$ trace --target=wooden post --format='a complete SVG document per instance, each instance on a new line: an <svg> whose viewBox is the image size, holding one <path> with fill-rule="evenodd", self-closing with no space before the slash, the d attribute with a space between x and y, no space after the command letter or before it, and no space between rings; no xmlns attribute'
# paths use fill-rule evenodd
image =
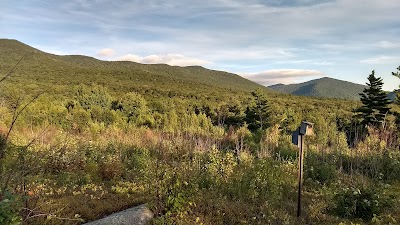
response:
<svg viewBox="0 0 400 225"><path fill-rule="evenodd" d="M292 143L299 147L299 161L298 182L298 192L297 211L297 215L298 219L300 218L301 214L301 199L302 195L303 175L303 170L304 152L303 147L304 149L304 135L313 135L313 124L309 122L305 121L303 121L298 129L292 133Z"/></svg>
<svg viewBox="0 0 400 225"><path fill-rule="evenodd" d="M300 135L300 139L299 158L299 164L298 183L298 192L297 211L297 217L300 217L301 215L301 197L302 193L303 175L303 160L304 154L303 150L304 142L304 136L302 135Z"/></svg>

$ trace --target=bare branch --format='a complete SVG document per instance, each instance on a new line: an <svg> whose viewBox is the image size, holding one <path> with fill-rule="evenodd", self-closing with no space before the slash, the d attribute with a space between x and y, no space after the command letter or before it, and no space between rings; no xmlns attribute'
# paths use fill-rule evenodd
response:
<svg viewBox="0 0 400 225"><path fill-rule="evenodd" d="M28 221L27 220L39 217L46 217L52 219L68 221L78 221L83 222L83 219L81 218L73 218L59 217L54 214L58 212L53 213L48 213L36 210L37 209L21 208L29 212L26 218L24 218L24 222ZM61 211L57 211L59 212Z"/></svg>
<svg viewBox="0 0 400 225"><path fill-rule="evenodd" d="M17 105L14 111L13 118L10 126L5 138L5 140L6 144L8 140L11 132L13 128L21 113L31 104L43 94L44 93L40 93L33 98L19 110L17 110L19 103L19 98L17 104ZM0 155L1 157L1 153Z"/></svg>

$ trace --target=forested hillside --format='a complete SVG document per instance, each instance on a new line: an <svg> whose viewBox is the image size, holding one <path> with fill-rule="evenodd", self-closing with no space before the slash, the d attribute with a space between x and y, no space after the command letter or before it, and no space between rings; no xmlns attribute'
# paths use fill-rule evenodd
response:
<svg viewBox="0 0 400 225"><path fill-rule="evenodd" d="M147 65L130 62L107 62L84 56L59 56L45 53L14 40L0 40L0 80L0 111L0 224L80 224L135 205L147 203L156 216L150 224L330 224L397 224L400 220L400 188L399 115L398 104L368 105L376 92L382 99L382 92L374 86L365 101L314 98L278 93L234 74L197 67L176 67L165 65ZM291 143L292 134L304 120L314 123L314 135L305 137L304 193L302 217L296 218L297 198L298 148ZM365 121L366 115L374 122Z"/></svg>
<svg viewBox="0 0 400 225"><path fill-rule="evenodd" d="M46 53L40 51L15 40L0 39L0 43L1 71L4 72L13 67L15 62L24 56L23 60L16 71L12 81L22 84L28 83L36 89L36 85L40 88L49 92L68 92L70 85L83 84L89 85L95 83L106 86L111 90L117 93L135 91L144 94L151 91L154 95L158 94L162 96L177 96L179 95L187 97L195 94L208 93L214 93L219 91L236 93L239 91L249 91L258 88L262 86L234 74L220 71L215 71L196 66L183 67L171 66L163 64L152 65L140 64L132 62L115 62L101 61L91 57L74 55L72 56L59 56Z"/></svg>

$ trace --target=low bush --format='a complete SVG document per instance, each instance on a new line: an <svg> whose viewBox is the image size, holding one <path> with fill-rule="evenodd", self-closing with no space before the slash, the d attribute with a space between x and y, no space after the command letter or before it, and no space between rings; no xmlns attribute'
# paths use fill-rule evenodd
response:
<svg viewBox="0 0 400 225"><path fill-rule="evenodd" d="M382 187L368 186L364 187L346 187L339 190L334 197L334 201L336 206L334 210L337 215L346 218L360 218L366 221L371 221L371 219L380 214L383 210L391 205L393 201L392 197L387 195Z"/></svg>
<svg viewBox="0 0 400 225"><path fill-rule="evenodd" d="M17 225L21 224L21 217L19 216L19 212L18 208L20 207L17 198L9 193L10 192L5 192L4 196L0 196L0 224Z"/></svg>
<svg viewBox="0 0 400 225"><path fill-rule="evenodd" d="M337 176L336 173L336 166L322 160L321 158L310 155L309 156L305 161L305 165L304 170L305 180L310 179L318 183L323 184L328 184L335 180Z"/></svg>

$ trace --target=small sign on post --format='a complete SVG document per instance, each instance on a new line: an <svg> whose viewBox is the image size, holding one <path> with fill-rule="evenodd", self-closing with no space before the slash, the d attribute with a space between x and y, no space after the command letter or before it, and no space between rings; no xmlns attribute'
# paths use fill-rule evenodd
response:
<svg viewBox="0 0 400 225"><path fill-rule="evenodd" d="M301 124L299 133L301 134L299 135L313 135L313 124L309 122L305 121L304 120Z"/></svg>
<svg viewBox="0 0 400 225"><path fill-rule="evenodd" d="M304 154L303 150L304 142L304 135L313 135L313 124L309 122L305 121L303 121L298 129L292 133L292 143L298 146L299 148L299 162L298 183L298 192L297 217L301 217L301 196L303 180L303 160Z"/></svg>
<svg viewBox="0 0 400 225"><path fill-rule="evenodd" d="M299 131L300 129L298 128L297 130L292 133L292 143L295 145L299 146L299 138L300 134Z"/></svg>

